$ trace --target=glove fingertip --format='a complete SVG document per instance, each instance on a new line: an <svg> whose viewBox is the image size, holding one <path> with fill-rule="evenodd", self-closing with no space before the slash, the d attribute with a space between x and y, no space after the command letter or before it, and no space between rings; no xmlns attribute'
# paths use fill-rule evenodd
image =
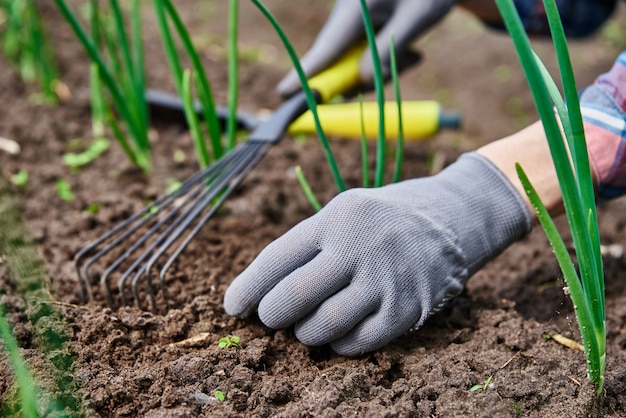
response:
<svg viewBox="0 0 626 418"><path fill-rule="evenodd" d="M239 317L247 317L253 309L257 306L258 302L246 296L246 289L240 287L236 278L228 288L225 293L223 302L226 313L232 316Z"/></svg>

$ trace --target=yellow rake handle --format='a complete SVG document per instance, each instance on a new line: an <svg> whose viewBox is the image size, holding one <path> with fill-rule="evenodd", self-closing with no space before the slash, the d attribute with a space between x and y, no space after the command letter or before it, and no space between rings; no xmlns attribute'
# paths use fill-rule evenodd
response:
<svg viewBox="0 0 626 418"><path fill-rule="evenodd" d="M361 117L363 118L365 138L370 139L378 138L379 125L378 104L374 102L363 103L362 114L360 104L356 102L351 103L318 105L317 109L324 132L330 136L359 139L361 138ZM442 127L458 128L459 120L456 115L443 113L439 102L426 100L424 101L408 101L402 102L403 133L406 140L423 140L434 136ZM389 140L395 140L398 136L398 111L396 102L385 102L385 137ZM316 131L312 112L308 111L290 125L289 134L314 134Z"/></svg>

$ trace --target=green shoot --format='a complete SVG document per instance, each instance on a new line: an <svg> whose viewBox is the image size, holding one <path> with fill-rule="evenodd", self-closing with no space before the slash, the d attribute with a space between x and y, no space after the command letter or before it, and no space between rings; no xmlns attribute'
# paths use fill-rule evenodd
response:
<svg viewBox="0 0 626 418"><path fill-rule="evenodd" d="M88 34L79 21L76 13L70 8L65 0L54 0L59 9L83 47L92 63L96 66L100 81L94 85L95 69L92 78L92 87L96 89L95 95L101 83L110 97L111 105L107 104L104 111L101 107L96 110L102 112L98 118L105 114L115 137L131 161L146 173L150 172L150 146L148 138L148 129L147 104L145 98L145 72L141 40L140 0L131 0L131 17L132 39L129 39L118 0L110 0L112 18L106 20L92 2L91 23L99 19L99 25L92 29L92 35ZM123 123L124 127L118 122L116 114ZM93 35L100 36L95 39Z"/></svg>
<svg viewBox="0 0 626 418"><path fill-rule="evenodd" d="M402 101L399 84L397 62L395 48L395 40L392 33L390 40L390 67L392 80L398 115L398 135L397 142L395 168L392 182L399 182L401 179L402 169L404 158L404 134L402 110Z"/></svg>
<svg viewBox="0 0 626 418"><path fill-rule="evenodd" d="M104 137L106 124L108 119L106 101L97 63L90 63L90 94L92 114L92 131L95 138L99 138ZM97 40L101 40L100 17L98 3L99 0L90 0L89 7L89 13L92 39Z"/></svg>
<svg viewBox="0 0 626 418"><path fill-rule="evenodd" d="M481 384L477 384L471 387L470 390L472 392L478 391L485 392L488 388L492 380L493 376L491 375Z"/></svg>
<svg viewBox="0 0 626 418"><path fill-rule="evenodd" d="M101 205L97 203L92 203L88 205L84 212L85 214L89 215L93 215L97 214L100 210L101 209Z"/></svg>
<svg viewBox="0 0 626 418"><path fill-rule="evenodd" d="M359 94L358 101L359 101L360 117L361 143L362 174L363 180L363 188L370 188L369 169L369 165L368 148L366 135L365 130L365 120L363 106L363 98L362 94Z"/></svg>
<svg viewBox="0 0 626 418"><path fill-rule="evenodd" d="M63 201L70 202L74 200L74 195L72 191L71 192L71 187L67 180L63 179L58 179L56 183L56 189L58 197Z"/></svg>
<svg viewBox="0 0 626 418"><path fill-rule="evenodd" d="M2 341L8 356L9 362L15 376L20 398L21 408L21 412L24 417L35 418L39 416L37 409L38 402L36 397L37 392L35 382L22 357L20 354L19 345L12 332L4 311L4 307L0 306L0 340Z"/></svg>
<svg viewBox="0 0 626 418"><path fill-rule="evenodd" d="M178 91L181 97L188 93L187 101L191 98L188 92L184 92L185 77L180 57L177 50L168 21L172 23L181 42L191 62L195 81L197 86L197 91L202 113L212 148L214 159L218 159L224 154L224 148L221 141L221 130L215 107L212 90L199 54L194 46L187 28L170 0L153 0L155 10L160 33L170 69ZM188 108L185 113L190 127L196 130L194 142L198 159L201 166L206 167L212 160L204 144L203 135L199 123L190 120L191 114Z"/></svg>
<svg viewBox="0 0 626 418"><path fill-rule="evenodd" d="M192 93L192 83L190 70L185 70L183 73L183 77L181 89L181 95L184 111L188 124L198 159L201 167L207 167L210 163L210 157L204 141L204 137L200 125L194 106L194 101Z"/></svg>
<svg viewBox="0 0 626 418"><path fill-rule="evenodd" d="M521 408L519 404L515 400L511 399L510 401L513 407L514 407L515 415L517 416L521 415Z"/></svg>
<svg viewBox="0 0 626 418"><path fill-rule="evenodd" d="M215 393L215 397L218 401L223 402L224 402L226 398L225 394L221 391L220 390L216 390Z"/></svg>
<svg viewBox="0 0 626 418"><path fill-rule="evenodd" d="M376 158L376 165L374 183L374 187L379 187L383 185L384 181L386 155L385 120L385 115L384 110L385 106L384 87L384 80L380 58L377 47L373 23L365 0L360 0L361 7L367 40L370 48L374 71L374 84L379 113L379 123Z"/></svg>
<svg viewBox="0 0 626 418"><path fill-rule="evenodd" d="M26 189L28 185L29 178L29 174L28 171L24 170L20 170L19 172L11 176L10 180L12 184L22 189Z"/></svg>
<svg viewBox="0 0 626 418"><path fill-rule="evenodd" d="M93 161L109 149L110 145L109 139L101 138L96 138L89 146L86 150L80 153L67 153L63 155L63 163L69 167L72 172L77 172L79 169Z"/></svg>
<svg viewBox="0 0 626 418"><path fill-rule="evenodd" d="M229 16L228 39L228 97L227 101L228 111L228 116L226 129L227 135L227 148L230 149L234 148L236 139L237 123L238 91L238 63L239 59L238 48L238 4L239 0L229 0Z"/></svg>
<svg viewBox="0 0 626 418"><path fill-rule="evenodd" d="M40 14L35 0L2 0L0 4L0 9L4 11L7 19L2 36L2 45L4 53L9 61L15 66L20 73L23 80L27 82L38 82L45 103L55 104L58 100L57 89L60 85L57 66L49 39L46 35Z"/></svg>
<svg viewBox="0 0 626 418"><path fill-rule="evenodd" d="M305 194L307 198L313 207L316 212L322 209L322 206L312 190L309 183L306 179L302 170L300 166L296 166L295 169L296 175L301 187Z"/></svg>
<svg viewBox="0 0 626 418"><path fill-rule="evenodd" d="M606 346L606 335L604 289L604 276L599 241L599 235L594 194L578 96L568 51L567 42L555 0L543 0L557 56L565 100L560 95L553 82L534 53L512 0L496 0L507 28L512 38L531 89L536 106L541 118L558 178L566 214L574 243L580 272L580 276L552 219L521 167L517 165L518 174L537 213L540 221L553 248L569 289L577 318L587 361L588 377L597 384L597 394L601 393L604 381ZM553 110L553 105L557 111L565 137L565 142Z"/></svg>
<svg viewBox="0 0 626 418"><path fill-rule="evenodd" d="M225 349L233 347L234 348L238 348L239 346L240 338L237 336L233 336L229 337L224 337L219 339L218 344L219 347Z"/></svg>

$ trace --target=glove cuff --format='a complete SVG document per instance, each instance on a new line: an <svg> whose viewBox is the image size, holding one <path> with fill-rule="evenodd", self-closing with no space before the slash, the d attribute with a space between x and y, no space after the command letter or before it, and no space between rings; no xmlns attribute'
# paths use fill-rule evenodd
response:
<svg viewBox="0 0 626 418"><path fill-rule="evenodd" d="M467 262L468 278L481 268L484 264L498 255L511 244L528 234L532 228L532 219L528 208L521 196L508 179L496 166L483 156L474 152L464 154L455 162L436 176L440 189L445 192L437 193L438 199L446 199L437 206L442 208L440 221L456 233L459 245Z"/></svg>

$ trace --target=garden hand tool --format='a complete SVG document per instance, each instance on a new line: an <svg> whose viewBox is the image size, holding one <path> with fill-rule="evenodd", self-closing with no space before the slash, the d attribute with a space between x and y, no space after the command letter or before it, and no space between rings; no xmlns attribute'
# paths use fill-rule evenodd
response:
<svg viewBox="0 0 626 418"><path fill-rule="evenodd" d="M84 294L93 299L89 270L98 260L119 247L122 252L106 269L100 277L100 284L110 306L114 305L112 292L109 283L116 271L122 272L116 283L123 305L129 300L128 287L138 307L143 307L138 289L145 284L152 307L156 310L155 287L152 276L152 267L164 256L169 256L160 271L159 282L164 301L167 303L164 287L165 274L173 262L227 198L265 154L272 145L279 141L293 120L305 112L308 108L304 92L295 95L278 108L268 120L259 124L245 141L214 163L186 180L176 192L162 197L114 228L80 251L75 257L77 272ZM359 84L358 61L360 54L354 50L334 66L310 80L310 84L317 96L318 101L326 101L335 95ZM131 243L126 249L120 248L126 243Z"/></svg>
<svg viewBox="0 0 626 418"><path fill-rule="evenodd" d="M348 102L337 104L321 104L316 107L323 130L329 136L351 139L360 139L362 132L367 139L376 139L379 131L378 103L373 102ZM430 138L444 128L457 129L461 124L461 116L456 112L443 110L441 104L433 100L420 100L418 101L402 101L401 106L401 114L404 122L402 131L405 140L421 140ZM187 126L182 101L179 96L155 90L149 90L146 97L152 119L166 122L175 123ZM385 102L385 137L389 140L396 140L399 135L398 111L396 102ZM302 134L316 134L316 129L313 113L309 109L289 125L288 133L295 135ZM252 131L265 119L252 113L239 110L236 115L238 129ZM219 121L225 129L229 109L217 105L216 112ZM200 104L196 103L196 114L201 120L203 113ZM364 131L361 132L361 119L362 117Z"/></svg>
<svg viewBox="0 0 626 418"><path fill-rule="evenodd" d="M258 309L259 318L268 327L278 329L294 325L295 335L304 344L314 346L329 344L337 354L354 355L378 349L408 330L420 328L430 313L439 309L445 301L461 292L468 278L490 259L531 230L532 222L529 210L518 192L497 167L479 153L468 153L435 176L409 180L373 189L351 189L339 194L320 211L303 221L265 248L251 264L232 283L225 293L224 306L228 314L243 317Z"/></svg>
<svg viewBox="0 0 626 418"><path fill-rule="evenodd" d="M390 74L390 38L393 33L397 56L402 56L407 50L410 43L444 17L458 0L366 0L367 5L374 26L378 28L376 35L376 43L384 74ZM302 58L301 63L306 75L310 77L325 69L340 56L363 38L365 32L360 2L355 0L338 0L310 50ZM278 85L277 90L284 97L288 97L299 89L299 81L296 72L292 70ZM368 83L373 82L373 66L370 51L364 50L360 58L359 68L361 80Z"/></svg>

